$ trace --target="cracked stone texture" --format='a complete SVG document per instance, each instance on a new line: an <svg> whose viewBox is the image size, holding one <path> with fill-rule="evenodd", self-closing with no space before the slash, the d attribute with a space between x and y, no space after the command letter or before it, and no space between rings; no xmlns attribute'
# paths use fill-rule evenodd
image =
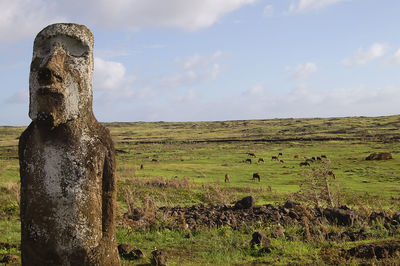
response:
<svg viewBox="0 0 400 266"><path fill-rule="evenodd" d="M35 37L29 82L30 98L29 115L32 121L28 128L21 135L19 145L21 188L21 227L22 235L21 246L22 264L27 265L120 265L115 235L115 207L116 203L115 158L115 150L108 130L98 123L92 112L93 39L93 35L87 27L75 24L57 23L46 27Z"/></svg>

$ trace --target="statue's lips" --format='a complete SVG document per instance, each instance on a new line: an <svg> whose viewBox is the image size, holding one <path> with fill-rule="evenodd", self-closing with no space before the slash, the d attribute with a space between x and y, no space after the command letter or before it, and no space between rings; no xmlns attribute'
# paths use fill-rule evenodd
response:
<svg viewBox="0 0 400 266"><path fill-rule="evenodd" d="M50 86L43 86L45 87L40 87L37 92L37 94L42 96L49 95L60 96L64 96L61 89L56 87Z"/></svg>

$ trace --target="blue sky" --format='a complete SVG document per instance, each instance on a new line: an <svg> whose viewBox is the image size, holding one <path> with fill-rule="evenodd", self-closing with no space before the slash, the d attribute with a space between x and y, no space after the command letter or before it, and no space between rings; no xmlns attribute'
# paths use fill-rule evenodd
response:
<svg viewBox="0 0 400 266"><path fill-rule="evenodd" d="M295 117L378 116L400 113L400 35L398 31L400 1L390 0L247 0L90 0L86 1L70 0L0 0L0 125L27 125L30 121L28 114L28 78L34 37L46 25L57 22L72 22L89 26L95 37L94 112L99 121L188 121L256 119Z"/></svg>

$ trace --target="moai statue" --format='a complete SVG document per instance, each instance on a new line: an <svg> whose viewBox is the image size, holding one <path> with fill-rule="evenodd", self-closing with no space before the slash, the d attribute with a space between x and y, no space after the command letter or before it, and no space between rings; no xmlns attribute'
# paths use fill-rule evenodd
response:
<svg viewBox="0 0 400 266"><path fill-rule="evenodd" d="M30 98L29 115L32 121L28 128L20 135L19 150L21 185L21 227L22 234L21 249L23 265L120 265L120 260L117 249L114 218L116 203L115 156L113 143L108 130L98 123L92 112L93 36L89 29L82 25L61 23L47 26L35 37L29 82Z"/></svg>

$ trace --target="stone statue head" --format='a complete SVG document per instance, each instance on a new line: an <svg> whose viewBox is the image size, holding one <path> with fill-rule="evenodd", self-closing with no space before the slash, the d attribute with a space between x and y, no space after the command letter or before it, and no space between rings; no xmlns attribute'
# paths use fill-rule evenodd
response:
<svg viewBox="0 0 400 266"><path fill-rule="evenodd" d="M31 64L29 85L30 93L30 98L29 115L32 120L54 127L59 125L86 115L92 115L92 86L93 64L93 36L89 29L83 25L64 23L56 23L48 26L38 33L34 42L32 63Z"/></svg>

